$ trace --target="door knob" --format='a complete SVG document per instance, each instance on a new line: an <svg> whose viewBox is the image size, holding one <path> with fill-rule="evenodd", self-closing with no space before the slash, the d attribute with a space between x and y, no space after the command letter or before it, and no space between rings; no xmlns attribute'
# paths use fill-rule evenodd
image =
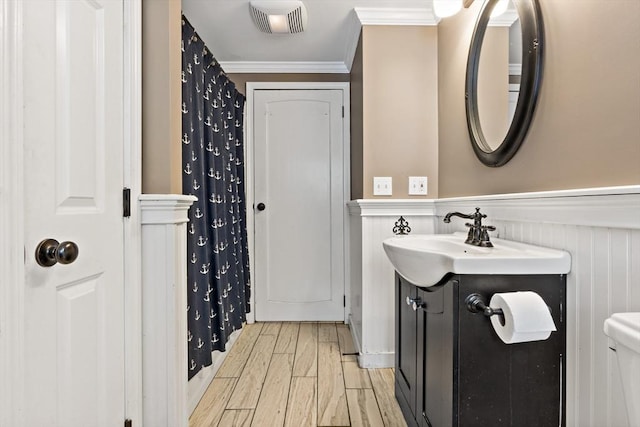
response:
<svg viewBox="0 0 640 427"><path fill-rule="evenodd" d="M263 204L262 202L257 204L257 208L260 212L261 211L265 210L266 207L264 203Z"/></svg>
<svg viewBox="0 0 640 427"><path fill-rule="evenodd" d="M73 242L69 241L65 241L61 243L54 239L45 239L39 243L36 249L35 256L38 264L44 267L49 267L55 265L56 263L65 264L69 264L73 262L77 259L79 251L78 246Z"/></svg>

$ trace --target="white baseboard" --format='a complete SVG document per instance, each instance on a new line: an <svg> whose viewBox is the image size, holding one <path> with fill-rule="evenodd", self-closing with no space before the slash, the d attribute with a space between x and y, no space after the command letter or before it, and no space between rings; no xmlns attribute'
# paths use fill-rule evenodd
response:
<svg viewBox="0 0 640 427"><path fill-rule="evenodd" d="M213 364L202 369L188 382L188 413L191 415L206 392L217 372L226 358L242 331L242 329L233 332L230 336L228 341L225 346L226 352L214 351L212 355Z"/></svg>
<svg viewBox="0 0 640 427"><path fill-rule="evenodd" d="M361 368L390 368L394 367L395 361L395 352L373 353L365 353L362 351L361 340L356 327L350 327L350 329L355 349L358 354L358 363ZM353 326L351 315L348 315L348 323Z"/></svg>
<svg viewBox="0 0 640 427"><path fill-rule="evenodd" d="M352 339L356 352L359 353L361 352L361 339L356 328L352 325L354 325L351 314L349 314L348 317L348 321L350 332L351 330Z"/></svg>
<svg viewBox="0 0 640 427"><path fill-rule="evenodd" d="M395 364L395 352L387 352L385 353L360 353L358 358L360 368L393 368Z"/></svg>

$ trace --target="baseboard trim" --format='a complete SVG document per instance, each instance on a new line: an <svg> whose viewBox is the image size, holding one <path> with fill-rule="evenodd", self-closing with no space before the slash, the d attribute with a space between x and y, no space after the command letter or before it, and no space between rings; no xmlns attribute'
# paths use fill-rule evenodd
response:
<svg viewBox="0 0 640 427"><path fill-rule="evenodd" d="M242 329L232 332L225 347L226 351L225 352L215 351L212 354L213 364L202 369L188 382L188 413L191 415L204 395L214 378L217 372L226 358L242 331Z"/></svg>
<svg viewBox="0 0 640 427"><path fill-rule="evenodd" d="M348 317L349 330L351 331L352 339L356 351L359 355L361 352L361 340L356 329L352 326L354 325L351 314L349 314Z"/></svg>
<svg viewBox="0 0 640 427"><path fill-rule="evenodd" d="M384 353L360 353L358 358L360 368L393 368L395 364L395 352L386 352Z"/></svg>

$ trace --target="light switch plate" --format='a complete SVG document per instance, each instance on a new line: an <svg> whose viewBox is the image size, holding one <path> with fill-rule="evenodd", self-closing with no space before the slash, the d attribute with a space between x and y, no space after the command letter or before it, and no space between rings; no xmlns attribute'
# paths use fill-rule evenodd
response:
<svg viewBox="0 0 640 427"><path fill-rule="evenodd" d="M385 195L389 196L392 195L392 177L374 177L374 187L373 192L374 196L378 196Z"/></svg>
<svg viewBox="0 0 640 427"><path fill-rule="evenodd" d="M408 195L428 195L427 186L427 177L409 177L409 188Z"/></svg>

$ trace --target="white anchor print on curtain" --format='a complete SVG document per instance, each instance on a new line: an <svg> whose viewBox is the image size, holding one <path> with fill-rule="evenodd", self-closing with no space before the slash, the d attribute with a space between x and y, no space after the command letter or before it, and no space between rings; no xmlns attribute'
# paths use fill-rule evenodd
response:
<svg viewBox="0 0 640 427"><path fill-rule="evenodd" d="M189 379L203 367L212 364L211 352L215 350L224 351L229 335L241 327L249 308L249 266L246 224L243 153L243 111L245 99L235 88L189 22L182 16L182 125L183 193L194 195L199 199L190 210L187 240L188 322Z"/></svg>

